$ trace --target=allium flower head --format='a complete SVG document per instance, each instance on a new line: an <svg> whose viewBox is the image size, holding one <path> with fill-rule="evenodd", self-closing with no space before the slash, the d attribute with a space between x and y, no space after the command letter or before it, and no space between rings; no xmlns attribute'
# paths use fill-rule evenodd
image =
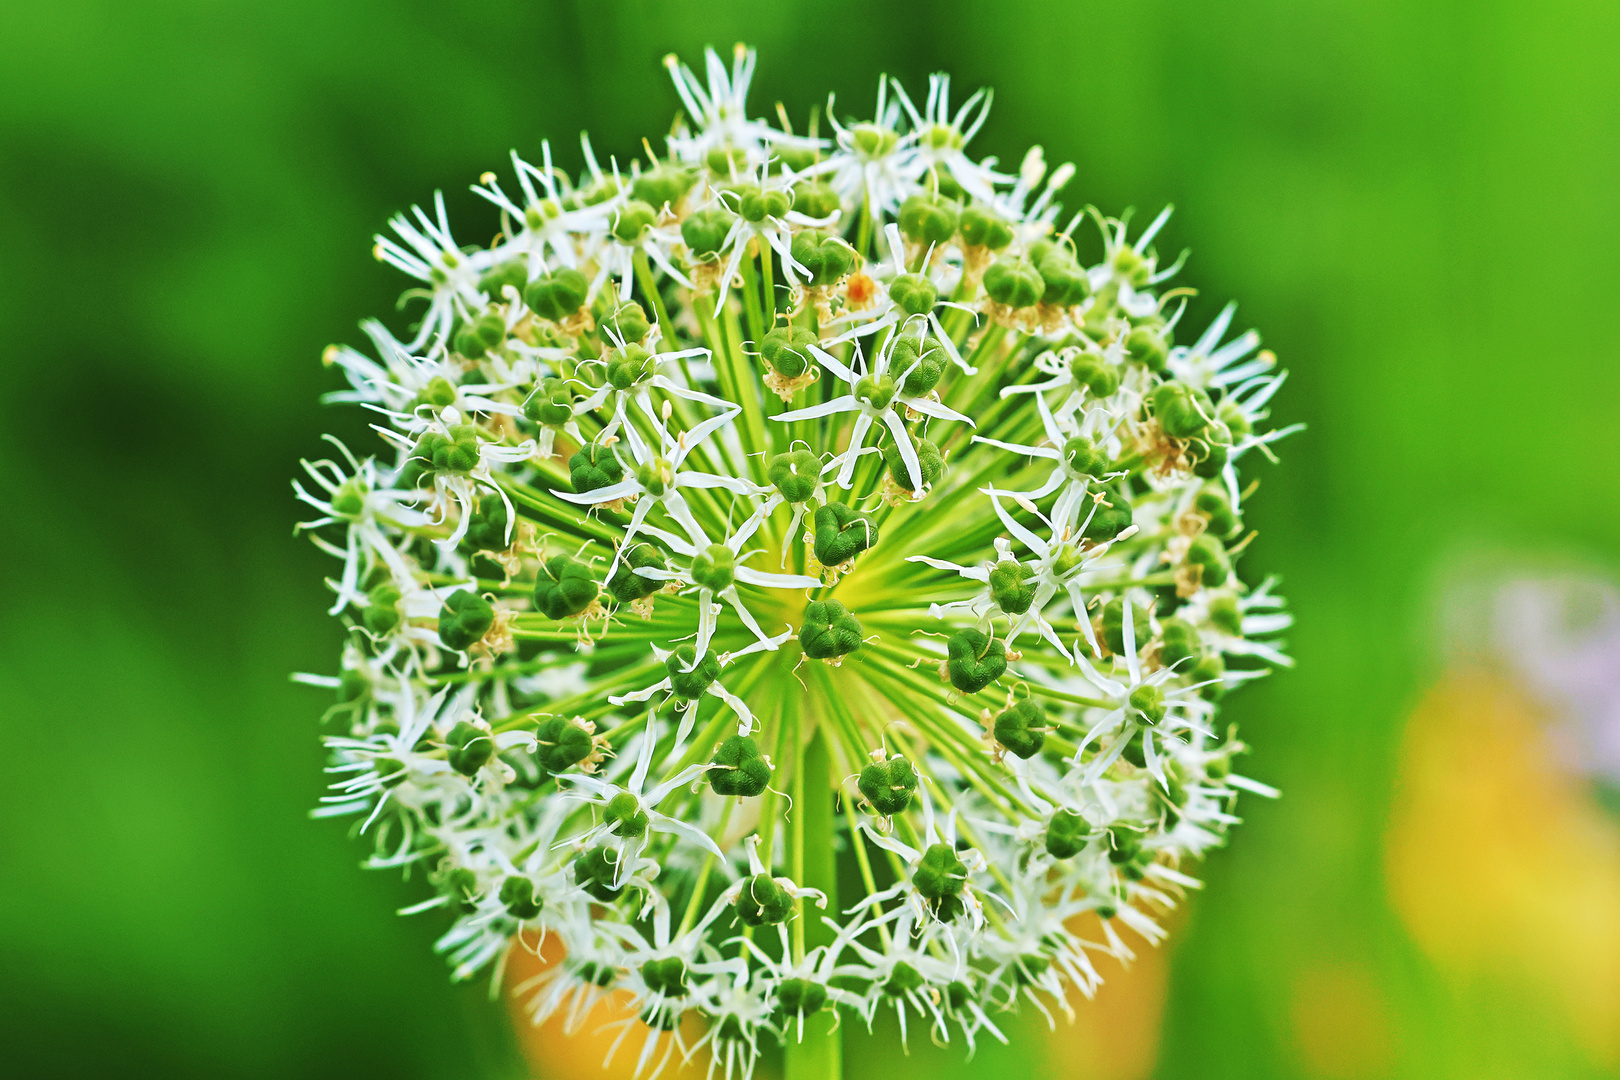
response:
<svg viewBox="0 0 1620 1080"><path fill-rule="evenodd" d="M1275 637L1289 625L1269 582L1252 587L1234 568L1245 547L1243 464L1272 452L1265 405L1284 377L1252 331L1225 342L1231 307L1189 346L1176 342L1187 295L1153 245L1165 215L1134 236L1128 222L1059 206L1073 167L1048 168L1037 147L1012 174L967 154L991 101L976 93L953 109L944 75L919 98L882 79L872 120L829 116L831 138L750 118L744 105L755 57L741 48L730 68L710 52L702 75L669 61L685 112L662 156L602 162L589 147L578 184L542 155L473 188L500 210L502 231L488 248L455 243L442 201L393 219L376 255L413 277L421 321L400 336L367 323L376 356L330 349L383 438L371 454L308 463L297 495L319 513L301 527L342 564L330 581L348 637L333 686L332 792L320 814L354 814L375 866L404 868L452 922L439 945L464 977L555 934L567 956L523 992L536 1020L560 1013L577 1023L610 990L629 994L643 1023L624 1028L643 1069L705 1046L715 1066L748 1074L765 1040L799 1041L807 1018L832 1008L867 1022L885 1008L938 1041L1002 1038L996 1014L1021 1006L1065 1010L1100 984L1095 959L1162 936L1157 919L1194 885L1190 864L1226 839L1239 789L1271 793L1232 768L1242 746L1216 719L1221 695L1286 660Z"/></svg>

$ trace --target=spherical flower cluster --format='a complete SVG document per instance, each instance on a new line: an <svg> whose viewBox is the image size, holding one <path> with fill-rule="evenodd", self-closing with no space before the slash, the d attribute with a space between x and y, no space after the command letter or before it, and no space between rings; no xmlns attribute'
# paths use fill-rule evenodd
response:
<svg viewBox="0 0 1620 1080"><path fill-rule="evenodd" d="M501 231L488 248L457 243L442 206L395 218L375 254L412 277L422 319L404 339L369 321L375 359L336 345L326 353L353 388L330 396L371 410L384 452L308 463L296 493L320 515L302 526L338 561L332 609L348 629L339 675L304 680L333 687L332 792L320 814L354 815L377 867L406 868L453 921L439 944L463 977L554 935L566 956L521 993L534 1016L582 1018L603 994L628 995L644 1023L624 1028L644 1069L706 1046L711 1060L748 1073L764 1039L800 1040L807 1018L829 1009L868 1023L884 1008L941 1041L1002 1036L995 1015L1025 1002L1044 1011L1097 989L1096 959L1163 936L1157 918L1195 883L1187 865L1226 838L1239 788L1270 792L1232 770L1241 745L1215 721L1221 695L1280 662L1281 601L1234 570L1246 542L1239 465L1268 450L1267 403L1284 378L1252 331L1226 341L1232 307L1188 345L1174 340L1187 297L1151 246L1169 211L1132 238L1127 221L1059 210L1071 166L1048 170L1037 147L1009 174L966 153L990 103L982 93L952 111L946 77L932 78L922 109L893 80L880 81L875 118L798 131L749 118L743 104L755 57L740 47L730 70L711 52L705 78L668 62L685 111L661 156L603 166L586 142L583 178L513 156L513 183L487 173L473 190L500 210Z"/></svg>

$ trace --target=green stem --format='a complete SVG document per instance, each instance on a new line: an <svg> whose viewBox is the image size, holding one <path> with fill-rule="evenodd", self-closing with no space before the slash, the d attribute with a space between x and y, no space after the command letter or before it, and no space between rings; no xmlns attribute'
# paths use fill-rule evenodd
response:
<svg viewBox="0 0 1620 1080"><path fill-rule="evenodd" d="M802 748L794 787L796 791L793 862L800 886L819 889L827 896L827 911L839 911L834 844L836 813L832 758L825 733L818 728ZM836 1013L830 1009L805 1017L803 1041L796 1041L797 1025L792 1028L785 1050L784 1080L840 1080L842 1073L841 1033L836 1024ZM811 913L816 910L800 900L794 928L795 959L802 958L805 949L830 944L834 937L830 925Z"/></svg>

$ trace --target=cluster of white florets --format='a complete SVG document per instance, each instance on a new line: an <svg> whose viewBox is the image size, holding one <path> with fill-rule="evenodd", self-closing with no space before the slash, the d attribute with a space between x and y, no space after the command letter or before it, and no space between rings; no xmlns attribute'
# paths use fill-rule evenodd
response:
<svg viewBox="0 0 1620 1080"><path fill-rule="evenodd" d="M1167 214L1131 240L1125 221L1059 210L1071 166L1048 171L1037 148L1010 174L965 153L990 104L981 93L953 112L944 76L932 79L923 109L884 79L874 120L797 132L749 118L743 104L754 56L740 49L730 70L710 52L706 81L670 61L685 113L662 156L602 167L587 142L584 179L514 157L515 191L487 174L473 190L500 209L501 233L489 248L458 246L442 208L396 218L376 254L413 277L426 312L405 340L366 322L377 359L335 345L329 353L388 445L380 456L308 463L298 496L321 513L303 526L342 563L332 608L350 630L335 688L332 794L321 814L355 814L378 866L413 868L454 921L440 943L462 977L555 934L566 956L526 992L535 1016L583 1016L601 994L627 992L639 1006L643 1066L711 1043L715 1060L750 1068L762 1037L797 1038L806 1016L837 1006L867 1021L888 1005L941 1040L999 1033L993 1015L1025 1000L1044 1010L1097 988L1096 955L1130 956L1125 934L1159 939L1156 917L1196 882L1182 868L1226 837L1238 788L1267 791L1230 769L1240 744L1215 726L1220 695L1285 660L1273 639L1289 622L1268 585L1247 586L1232 567L1244 546L1239 463L1267 449L1266 404L1284 378L1251 331L1225 343L1231 307L1190 346L1173 343L1186 298L1150 246ZM681 1018L696 1013L708 1034L683 1038Z"/></svg>

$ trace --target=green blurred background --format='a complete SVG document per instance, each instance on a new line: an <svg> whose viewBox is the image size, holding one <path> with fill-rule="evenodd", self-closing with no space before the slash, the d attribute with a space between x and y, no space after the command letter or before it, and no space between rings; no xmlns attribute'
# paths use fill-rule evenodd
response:
<svg viewBox="0 0 1620 1080"><path fill-rule="evenodd" d="M1620 353L1608 308L1620 283L1620 5L1560 0L1111 1L509 2L11 0L0 7L0 397L5 503L0 685L7 813L0 827L0 1053L11 1076L465 1077L524 1075L505 1017L479 987L452 987L429 946L437 924L390 914L410 894L388 876L360 873L342 826L306 820L322 784L315 720L325 701L285 676L334 665L338 629L323 615L325 559L294 537L290 477L325 429L362 441L363 417L316 406L335 378L317 362L329 341L359 343L358 318L389 311L404 281L371 259L369 238L390 215L442 187L467 239L486 221L465 185L550 135L572 165L575 132L588 126L599 152L627 155L666 129L676 103L658 59L746 39L761 49L754 111L783 99L797 118L829 88L846 111L869 110L879 70L921 92L928 71L951 70L961 92L993 84L997 106L975 149L1014 162L1032 141L1080 168L1068 201L1179 210L1160 247L1191 246L1196 325L1232 296L1293 373L1275 415L1311 425L1262 476L1251 565L1278 570L1297 616L1297 668L1235 698L1230 710L1257 749L1246 770L1287 792L1275 805L1246 801L1247 826L1204 868L1209 887L1177 928L1156 1048L1123 1074L1060 1041L981 1055L972 1066L918 1050L911 1067L958 1075L1233 1077L1575 1077L1615 1075L1620 1006L1577 1033L1558 1000L1505 967L1456 972L1414 940L1385 887L1385 837L1407 718L1434 679L1430 583L1457 549L1497 545L1620 569ZM853 1040L853 1075L897 1068L882 1041Z"/></svg>

